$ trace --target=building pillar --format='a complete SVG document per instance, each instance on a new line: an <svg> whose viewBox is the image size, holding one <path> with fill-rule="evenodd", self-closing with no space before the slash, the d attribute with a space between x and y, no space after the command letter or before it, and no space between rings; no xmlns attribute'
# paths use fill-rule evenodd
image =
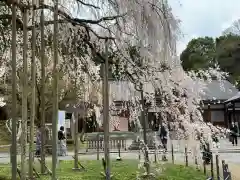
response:
<svg viewBox="0 0 240 180"><path fill-rule="evenodd" d="M212 105L208 104L208 117L207 122L211 122L211 106Z"/></svg>
<svg viewBox="0 0 240 180"><path fill-rule="evenodd" d="M224 106L224 124L225 128L228 128L229 123L227 119L228 111L228 107L225 103Z"/></svg>
<svg viewBox="0 0 240 180"><path fill-rule="evenodd" d="M233 102L233 121L235 124L236 120L236 115L235 106L235 102Z"/></svg>

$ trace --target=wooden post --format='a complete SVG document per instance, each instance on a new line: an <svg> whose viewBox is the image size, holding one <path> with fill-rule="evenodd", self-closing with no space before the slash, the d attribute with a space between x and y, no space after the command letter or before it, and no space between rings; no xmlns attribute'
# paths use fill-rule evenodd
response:
<svg viewBox="0 0 240 180"><path fill-rule="evenodd" d="M211 178L214 179L214 169L213 162L214 164L213 159L212 152L210 152L211 154L211 163L210 161L211 169Z"/></svg>
<svg viewBox="0 0 240 180"><path fill-rule="evenodd" d="M174 165L174 149L173 144L171 144L171 148L172 158L172 162Z"/></svg>
<svg viewBox="0 0 240 180"><path fill-rule="evenodd" d="M203 167L204 173L206 176L206 164L204 160L203 162Z"/></svg>
<svg viewBox="0 0 240 180"><path fill-rule="evenodd" d="M36 14L35 10L36 6L36 1L34 0L32 0L33 7L32 10L32 45L31 43L32 49L32 53L31 72L31 94L31 109L30 128L30 136L29 155L29 178L31 179L35 178L33 176L33 172L34 150L34 127L35 115L36 97L36 93L35 89L36 83L36 51L36 28L35 26L36 22L35 18Z"/></svg>
<svg viewBox="0 0 240 180"><path fill-rule="evenodd" d="M154 151L154 162L157 163L157 150L156 143L154 143L154 148L155 146Z"/></svg>
<svg viewBox="0 0 240 180"><path fill-rule="evenodd" d="M118 143L117 141L118 154L118 156L117 161L121 161L122 160L121 155L121 151L120 153L121 149L121 139Z"/></svg>
<svg viewBox="0 0 240 180"><path fill-rule="evenodd" d="M208 104L208 120L206 121L211 122L211 106L212 105Z"/></svg>
<svg viewBox="0 0 240 180"><path fill-rule="evenodd" d="M12 6L12 46L11 44L12 52L12 107L11 111L12 119L12 136L11 141L12 139L11 150L11 162L12 168L11 167L12 178L10 179L14 180L17 180L17 112L16 108L17 104L17 95L16 97L17 92L16 77L17 73L16 66L16 37L17 33L16 24L16 16L17 18L16 11L16 3L13 3ZM15 2L18 0L14 1Z"/></svg>
<svg viewBox="0 0 240 180"><path fill-rule="evenodd" d="M121 146L120 142L118 142L118 156L121 157L120 150Z"/></svg>
<svg viewBox="0 0 240 180"><path fill-rule="evenodd" d="M141 158L141 150L139 146L138 157L139 161Z"/></svg>
<svg viewBox="0 0 240 180"><path fill-rule="evenodd" d="M198 163L197 156L194 157L195 161L196 169L198 169Z"/></svg>
<svg viewBox="0 0 240 180"><path fill-rule="evenodd" d="M225 163L225 160L222 160L222 168L223 175L224 177L224 172L225 168L224 170Z"/></svg>
<svg viewBox="0 0 240 180"><path fill-rule="evenodd" d="M143 136L145 147L144 146L145 152L145 165L147 173L148 176L150 174L150 170L149 157L147 149L148 144L147 141L147 136L146 132L147 124L146 119L145 115L146 117L145 106L144 100L143 89L143 85L141 82L140 87L141 101L142 109L141 113L141 117L143 128Z"/></svg>
<svg viewBox="0 0 240 180"><path fill-rule="evenodd" d="M236 113L235 102L233 102L233 112L232 110L233 114L233 121L235 124L236 120L236 114L235 116Z"/></svg>
<svg viewBox="0 0 240 180"><path fill-rule="evenodd" d="M216 170L217 176L217 180L220 180L220 176L219 163L219 155L216 155Z"/></svg>
<svg viewBox="0 0 240 180"><path fill-rule="evenodd" d="M28 65L27 61L28 41L28 35L27 30L28 14L27 9L23 9L23 66L22 93L22 126L21 145L21 180L25 180L26 178L26 158L27 138L27 131L28 111L27 102L28 98L28 83L27 85L28 79Z"/></svg>
<svg viewBox="0 0 240 180"><path fill-rule="evenodd" d="M228 121L227 117L228 111L228 107L225 103L224 106L224 120L225 128L228 128Z"/></svg>
<svg viewBox="0 0 240 180"><path fill-rule="evenodd" d="M98 132L97 137L97 160L99 160L99 156L100 142L100 137L98 136L100 136Z"/></svg>
<svg viewBox="0 0 240 180"><path fill-rule="evenodd" d="M106 40L105 45L105 54L106 52L105 59L104 69L103 88L103 102L104 100L103 107L103 117L104 135L104 152L106 165L106 169L105 173L106 177L106 180L110 180L111 175L110 170L110 162L109 145L109 94L108 89L109 91L108 78L109 69L108 66L108 40Z"/></svg>
<svg viewBox="0 0 240 180"><path fill-rule="evenodd" d="M185 162L187 167L188 165L188 151L187 153L188 149L187 151L187 144L185 147Z"/></svg>
<svg viewBox="0 0 240 180"><path fill-rule="evenodd" d="M78 160L79 144L79 139L78 124L78 113L76 112L74 112L73 116L74 114L75 126L75 134L74 138L75 136L74 141L74 169L72 170L77 170L79 169L78 164Z"/></svg>
<svg viewBox="0 0 240 180"><path fill-rule="evenodd" d="M41 56L40 54L41 62L41 90L40 94L41 104L40 103L41 109L40 115L41 119L41 173L44 174L46 173L46 168L45 163L46 165L45 158L45 145L46 141L45 134L45 78L46 80L45 73L45 42L44 35L45 37L44 30L44 24L45 18L44 13L44 9L42 9L41 12L40 18L40 22L41 48L41 52L40 50ZM41 0L41 4L43 5L44 4L44 0ZM54 127L54 124L53 125Z"/></svg>
<svg viewBox="0 0 240 180"><path fill-rule="evenodd" d="M58 141L57 137L57 133L58 115L58 0L55 0L54 3L54 32L53 36L54 54L54 62L53 71L54 75L53 88L53 111L52 136L53 134L52 143L53 152L52 155L52 180L56 180L57 179L56 176L57 158L57 141Z"/></svg>

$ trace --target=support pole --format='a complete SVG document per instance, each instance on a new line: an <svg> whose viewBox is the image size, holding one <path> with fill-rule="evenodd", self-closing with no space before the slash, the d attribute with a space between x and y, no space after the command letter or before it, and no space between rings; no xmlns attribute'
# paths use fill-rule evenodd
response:
<svg viewBox="0 0 240 180"><path fill-rule="evenodd" d="M12 136L11 153L11 157L12 171L11 169L12 176L11 180L17 180L17 136L16 138L17 132L17 121L16 106L17 102L16 95L17 94L16 77L17 73L16 68L16 37L17 33L16 26L16 5L14 2L12 5L12 107L11 111L12 117Z"/></svg>
<svg viewBox="0 0 240 180"><path fill-rule="evenodd" d="M143 136L145 147L144 146L145 154L145 165L148 176L150 174L150 170L149 157L147 147L148 145L147 140L146 125L147 127L146 122L145 114L146 116L145 109L144 99L143 90L143 85L141 82L140 86L141 100L142 109L141 113L141 117L143 128Z"/></svg>
<svg viewBox="0 0 240 180"><path fill-rule="evenodd" d="M54 3L54 33L53 37L54 53L54 63L53 70L54 74L53 89L53 111L52 130L52 136L53 134L52 143L52 149L53 147L52 154L52 180L57 180L56 176L57 158L57 140L58 142L57 136L57 132L58 114L58 0L55 0Z"/></svg>
<svg viewBox="0 0 240 180"><path fill-rule="evenodd" d="M41 104L40 103L41 109L41 116L40 114L41 120L41 158L41 174L45 174L46 172L45 163L46 165L45 158L45 146L46 140L45 135L46 137L45 124L45 78L46 80L45 73L45 49L44 30L44 23L45 19L44 15L44 11L42 8L40 18L40 25L41 43L41 57L40 55L41 61L41 90L40 94ZM43 5L44 1L45 0L41 0L41 4Z"/></svg>
<svg viewBox="0 0 240 180"><path fill-rule="evenodd" d="M28 18L27 9L24 9L23 12L23 70L22 89L22 126L21 145L21 180L25 180L26 178L26 160L27 132L28 111L27 103L28 95L28 84L27 86L28 73L27 71L28 67L27 58L28 42L27 26Z"/></svg>
<svg viewBox="0 0 240 180"><path fill-rule="evenodd" d="M76 109L78 108L76 107L75 107L73 115L74 117L75 122L74 123L74 166L73 170L77 170L79 169L78 164L78 160L79 144L79 138L78 121L78 113ZM77 80L79 77L77 76L77 72L78 66L76 58L74 61L75 78L74 86L75 88L75 106L77 106Z"/></svg>
<svg viewBox="0 0 240 180"><path fill-rule="evenodd" d="M32 10L32 49L32 53L31 72L31 82L32 80L31 89L31 109L30 128L30 136L29 155L29 178L31 179L35 178L33 176L33 170L34 152L34 127L35 115L36 97L36 93L35 89L36 83L36 51L36 29L35 24L36 24L35 20L36 12L35 13L36 4L35 0L32 0L33 7Z"/></svg>
<svg viewBox="0 0 240 180"><path fill-rule="evenodd" d="M75 112L73 114L75 122L74 127L75 131L73 132L75 132L74 141L74 170L78 170L79 169L78 164L78 156L79 140L78 125L78 114L79 113Z"/></svg>
<svg viewBox="0 0 240 180"><path fill-rule="evenodd" d="M106 169L105 173L106 177L106 180L110 180L111 175L110 170L110 162L109 145L109 94L108 89L109 91L108 80L108 74L109 70L108 65L108 40L106 40L105 45L105 61L104 68L103 73L104 71L103 86L103 102L104 100L103 109L103 117L104 135L104 152L106 165Z"/></svg>

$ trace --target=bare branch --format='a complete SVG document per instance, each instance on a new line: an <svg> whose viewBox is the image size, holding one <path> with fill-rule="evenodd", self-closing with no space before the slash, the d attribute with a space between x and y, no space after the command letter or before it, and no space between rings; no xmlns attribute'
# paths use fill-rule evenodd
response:
<svg viewBox="0 0 240 180"><path fill-rule="evenodd" d="M81 0L77 0L77 2L81 3L83 5L91 7L96 9L100 9L101 8L92 4L86 3Z"/></svg>
<svg viewBox="0 0 240 180"><path fill-rule="evenodd" d="M123 15L118 15L114 16L109 16L103 17L97 20L92 20L82 19L74 18L73 20L79 23L85 23L94 24L98 24L104 21L108 21L115 20L118 18L125 16Z"/></svg>

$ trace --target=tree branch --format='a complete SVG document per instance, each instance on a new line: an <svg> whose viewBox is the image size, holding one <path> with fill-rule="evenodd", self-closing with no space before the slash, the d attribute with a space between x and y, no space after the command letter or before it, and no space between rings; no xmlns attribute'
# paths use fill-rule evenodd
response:
<svg viewBox="0 0 240 180"><path fill-rule="evenodd" d="M99 39L115 39L111 37L103 37L97 34L88 24L100 24L101 22L108 21L116 20L117 19L124 16L124 13L123 15L109 16L103 17L99 19L95 20L85 19L74 18L72 17L67 13L59 9L58 12L58 14L64 19L60 19L59 18L58 23L70 23L74 26L78 25L87 28L89 32L90 31ZM17 7L22 11L25 9L29 9L33 7L32 5L27 5L20 2L17 2L13 0L0 0L0 2L2 2L6 3L7 6L12 7L10 6L14 3L16 3ZM34 7L34 9L38 10L43 9L47 9L53 12L54 12L55 8L52 6L51 6L44 4L40 4L40 6L38 7ZM12 15L8 14L2 14L4 15L0 15L0 19L8 19L8 21L7 25L11 25L11 21ZM17 18L17 29L19 29L23 30L23 24L20 18ZM45 26L50 25L54 23L54 21L45 21ZM29 25L28 30L32 30L32 26L30 26ZM37 23L36 28L40 27L40 24L38 24ZM84 3L87 5L90 5L86 3ZM80 3L83 1L79 1Z"/></svg>
<svg viewBox="0 0 240 180"><path fill-rule="evenodd" d="M95 9L99 9L101 8L92 4L86 3L81 0L75 0L78 2L82 4L83 5L95 8Z"/></svg>

